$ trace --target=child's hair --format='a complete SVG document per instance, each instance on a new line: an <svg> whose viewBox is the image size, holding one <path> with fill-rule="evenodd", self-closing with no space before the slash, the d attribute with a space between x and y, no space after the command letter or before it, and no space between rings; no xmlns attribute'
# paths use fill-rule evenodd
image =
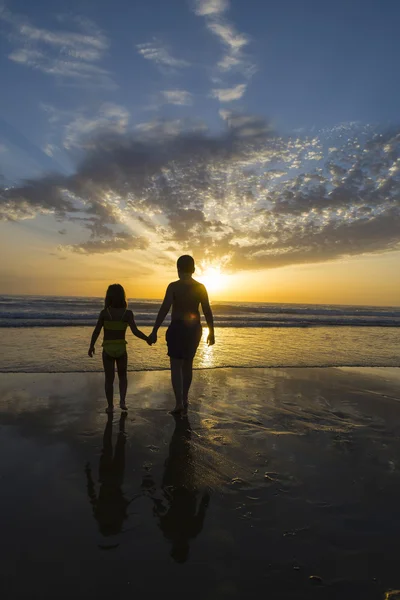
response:
<svg viewBox="0 0 400 600"><path fill-rule="evenodd" d="M119 284L113 284L108 287L106 294L105 301L105 308L111 307L116 308L127 308L127 302L124 288Z"/></svg>
<svg viewBox="0 0 400 600"><path fill-rule="evenodd" d="M180 272L190 274L194 273L195 269L195 263L193 258L189 255L183 255L178 258L177 263L177 268L178 272Z"/></svg>

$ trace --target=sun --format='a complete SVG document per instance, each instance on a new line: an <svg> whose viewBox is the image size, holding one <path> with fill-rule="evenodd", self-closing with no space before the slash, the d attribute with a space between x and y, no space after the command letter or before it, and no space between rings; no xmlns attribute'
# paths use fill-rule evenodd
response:
<svg viewBox="0 0 400 600"><path fill-rule="evenodd" d="M197 277L200 282L203 283L209 292L216 292L221 291L225 287L226 279L225 275L221 273L221 269L220 266L214 266L210 265L201 269L198 277Z"/></svg>

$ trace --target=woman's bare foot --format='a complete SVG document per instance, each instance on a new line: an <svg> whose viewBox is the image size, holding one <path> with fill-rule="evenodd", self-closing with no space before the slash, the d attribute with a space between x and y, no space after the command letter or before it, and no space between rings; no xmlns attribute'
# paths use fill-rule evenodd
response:
<svg viewBox="0 0 400 600"><path fill-rule="evenodd" d="M111 406L107 406L106 411L104 411L108 414L112 414L114 411L114 407L112 404Z"/></svg>
<svg viewBox="0 0 400 600"><path fill-rule="evenodd" d="M127 413L128 409L128 408L125 402L120 402L120 408L122 411L126 411Z"/></svg>
<svg viewBox="0 0 400 600"><path fill-rule="evenodd" d="M182 414L184 410L184 406L182 405L176 405L174 409L170 411L170 414L174 415L178 415Z"/></svg>

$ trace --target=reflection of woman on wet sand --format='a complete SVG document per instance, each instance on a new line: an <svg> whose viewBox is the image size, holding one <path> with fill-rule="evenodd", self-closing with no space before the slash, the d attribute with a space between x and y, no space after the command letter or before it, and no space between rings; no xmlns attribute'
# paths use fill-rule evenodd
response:
<svg viewBox="0 0 400 600"><path fill-rule="evenodd" d="M163 494L164 498L160 500L153 498L155 515L159 521L159 525L165 537L172 542L171 556L178 562L185 562L189 556L190 540L195 538L202 530L207 508L209 503L209 496L206 492L202 497L197 510L198 491L195 487L194 476L195 465L191 450L191 427L188 419L175 417L175 429L171 440L162 483Z"/></svg>
<svg viewBox="0 0 400 600"><path fill-rule="evenodd" d="M127 508L130 503L124 496L121 488L123 484L125 463L125 445L126 441L125 426L126 413L122 413L119 422L119 432L113 457L112 434L113 416L109 414L103 437L103 447L99 465L99 473L100 489L97 497L95 486L92 477L90 465L86 465L87 485L88 495L93 508L93 514L98 523L100 531L104 536L116 535L121 532L124 521L127 517Z"/></svg>

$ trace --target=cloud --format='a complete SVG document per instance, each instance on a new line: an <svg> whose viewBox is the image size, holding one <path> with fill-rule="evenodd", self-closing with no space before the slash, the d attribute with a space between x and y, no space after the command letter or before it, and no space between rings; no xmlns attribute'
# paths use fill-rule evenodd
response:
<svg viewBox="0 0 400 600"><path fill-rule="evenodd" d="M149 240L159 249L161 244L194 253L197 259L226 264L231 270L271 268L294 264L320 262L353 255L385 252L400 249L400 128L387 131L353 124L311 135L279 136L259 117L223 111L225 130L219 135L193 129L168 128L166 122L153 124L153 128L133 134L94 135L97 144L88 144L81 163L73 175L49 177L27 182L23 186L0 189L0 214L6 219L32 218L40 213L53 213L59 221L75 221L91 232L90 240L66 247L70 251L84 253L145 249L150 241L125 230L135 223L150 231ZM114 228L123 226L125 233L116 233Z"/></svg>
<svg viewBox="0 0 400 600"><path fill-rule="evenodd" d="M136 46L139 53L144 59L152 61L158 66L164 68L177 69L191 66L190 63L185 60L176 58L172 56L167 48L161 44L158 40L155 39L151 42L143 43Z"/></svg>
<svg viewBox="0 0 400 600"><path fill-rule="evenodd" d="M72 32L52 31L35 27L28 24L22 24L19 28L19 35L26 40L32 42L36 42L53 47L59 48L62 53L75 59L81 59L85 61L94 61L98 60L102 57L104 52L108 47L108 41L100 31L97 36L88 35Z"/></svg>
<svg viewBox="0 0 400 600"><path fill-rule="evenodd" d="M67 214L73 213L77 210L74 201L65 186L67 179L60 175L48 176L41 179L25 181L21 187L0 188L0 220L8 220L12 221L17 220L34 218L37 214L46 214L53 213L59 218L66 218Z"/></svg>
<svg viewBox="0 0 400 600"><path fill-rule="evenodd" d="M239 84L231 88L221 88L212 90L212 97L217 98L221 102L228 102L240 99L244 94L246 90L246 84Z"/></svg>
<svg viewBox="0 0 400 600"><path fill-rule="evenodd" d="M194 5L194 9L195 13L199 16L204 16L217 15L223 13L229 9L229 0L196 0Z"/></svg>
<svg viewBox="0 0 400 600"><path fill-rule="evenodd" d="M207 24L208 29L214 33L228 48L232 53L237 54L249 43L248 37L243 34L237 33L233 25L227 23L212 21Z"/></svg>
<svg viewBox="0 0 400 600"><path fill-rule="evenodd" d="M242 65L242 61L236 56L231 55L227 53L217 64L217 65L220 70L225 72L229 71L234 70Z"/></svg>
<svg viewBox="0 0 400 600"><path fill-rule="evenodd" d="M61 245L57 248L62 251L68 251L83 254L102 254L114 252L118 252L136 250L147 250L149 243L144 237L138 237L125 232L121 232L108 239L92 240L87 241L80 244L70 245Z"/></svg>
<svg viewBox="0 0 400 600"><path fill-rule="evenodd" d="M254 115L248 115L235 112L234 111L221 109L219 113L222 119L225 121L229 131L234 131L237 139L249 139L254 141L260 139L261 141L266 139L274 134L268 122L261 117L258 117ZM270 169L267 174L276 173L277 169ZM280 173L285 174L282 170Z"/></svg>
<svg viewBox="0 0 400 600"><path fill-rule="evenodd" d="M50 75L57 76L64 78L77 80L82 82L86 81L100 86L109 87L111 83L108 72L104 69L93 64L70 60L60 60L49 56L42 52L33 49L23 48L15 51L9 54L9 59L15 62Z"/></svg>
<svg viewBox="0 0 400 600"><path fill-rule="evenodd" d="M80 31L50 30L32 25L27 18L13 13L3 8L0 12L0 19L10 27L11 33L9 40L14 48L7 57L13 62L61 79L105 87L114 87L115 85L108 71L94 63L102 59L109 47L108 39L91 21L82 19L72 19L72 25Z"/></svg>
<svg viewBox="0 0 400 600"><path fill-rule="evenodd" d="M47 156L52 157L57 149L57 148L54 144L48 143L43 147L44 154L45 153Z"/></svg>
<svg viewBox="0 0 400 600"><path fill-rule="evenodd" d="M256 71L256 66L244 52L245 47L250 43L249 37L243 33L238 32L233 24L227 20L225 13L229 10L230 5L228 0L198 0L194 6L194 11L196 15L204 17L207 29L219 40L224 49L224 53L220 59L216 64L215 71L217 73L212 76L212 81L218 81L220 76L224 76L234 73L239 74L249 80L252 78Z"/></svg>
<svg viewBox="0 0 400 600"><path fill-rule="evenodd" d="M188 105L192 104L192 95L190 92L183 90L166 90L161 92L161 94L167 103L171 104L180 105Z"/></svg>
<svg viewBox="0 0 400 600"><path fill-rule="evenodd" d="M74 117L65 127L65 131L63 144L66 149L87 147L95 142L93 136L103 136L115 134L124 134L128 126L130 115L127 109L114 103L103 103L96 116L88 117L81 113Z"/></svg>
<svg viewBox="0 0 400 600"><path fill-rule="evenodd" d="M198 120L176 119L170 120L157 118L146 122L140 123L136 125L136 129L144 140L148 142L151 140L165 140L168 138L174 139L181 134L185 135L203 133L208 129L203 122Z"/></svg>

